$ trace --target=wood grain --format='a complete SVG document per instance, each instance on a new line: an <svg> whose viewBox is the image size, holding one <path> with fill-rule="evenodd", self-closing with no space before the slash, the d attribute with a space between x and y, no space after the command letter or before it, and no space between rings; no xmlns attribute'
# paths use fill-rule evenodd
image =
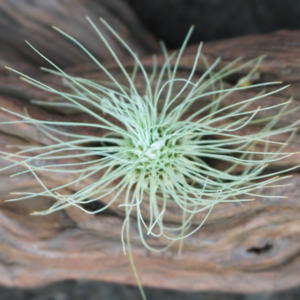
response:
<svg viewBox="0 0 300 300"><path fill-rule="evenodd" d="M206 290L236 292L258 292L284 289L300 284L300 224L299 213L300 175L295 171L292 178L285 179L281 183L292 183L292 185L259 191L264 197L245 204L218 204L201 230L185 240L182 254L178 255L178 244L173 246L163 254L150 253L142 246L138 236L134 216L131 222L131 232L134 258L143 285L182 290ZM28 214L33 211L45 209L53 203L53 199L40 198L16 202L2 202L12 197L11 192L24 191L38 191L41 187L30 174L14 177L8 177L15 169L0 173L0 285L29 287L64 279L90 279L135 284L128 257L123 254L120 235L124 212L117 206L125 199L122 194L106 213L95 215L88 215L73 207L47 216L33 217ZM1 1L0 8L0 39L6 45L0 49L2 60L21 63L21 70L27 70L44 82L62 90L67 89L58 78L35 71L35 65L41 63L38 57L30 50L24 50L21 40L28 34L43 52L74 75L103 81L105 77L101 71L88 63L85 56L76 50L70 52L61 50L69 48L69 42L51 33L45 23L55 22L80 40L104 61L109 60L106 52L99 49L99 41L91 37L92 33L79 20L86 10L92 17L105 9L110 12L108 19L129 43L131 47L144 54L156 49L156 42L143 36L142 26L133 31L132 13L122 1L74 1L71 9L68 1L54 1L55 5L40 1ZM263 54L268 55L259 68L261 82L268 80L279 80L285 83L293 82L292 88L284 93L268 96L263 100L262 105L278 104L287 101L291 95L296 94L290 105L292 112L281 120L278 126L292 124L299 119L299 96L297 85L300 81L299 55L300 51L299 32L283 31L271 34L218 41L206 44L203 51L209 62L221 55L224 64L243 54L241 63ZM30 100L52 101L53 95L39 90L9 73L0 71L0 106L23 115L25 107L30 115L38 119L83 122L87 120L97 122L80 111L33 105ZM48 145L54 142L30 124L0 125L0 150L13 153L16 149L6 146L11 145ZM178 76L187 77L192 66L196 48L191 45L183 57ZM40 174L49 187L54 186L73 179L59 174ZM241 101L254 95L253 91L241 91L226 99L224 106ZM271 165L270 168L279 169L300 164L300 155L294 155L290 159ZM120 82L127 83L114 62L105 62L106 67L113 72ZM298 133L290 143L287 150L293 152L300 152L300 141ZM132 70L133 64L120 47L116 46L128 71ZM78 128L76 132L97 136L104 135L105 131ZM68 192L73 192L96 180L96 175L76 186L70 186ZM181 217L177 210L166 217L170 223L179 222ZM18 118L0 109L0 122ZM142 76L137 76L137 87L142 92L146 88ZM229 87L244 74L240 73L224 82ZM141 60L151 72L152 58L147 56ZM149 244L164 246L167 241L152 239ZM200 61L194 80L203 73L204 67ZM193 221L193 227L200 223L205 214L199 214ZM253 133L260 131L258 126L251 126L247 129ZM190 109L187 114L205 104L205 100ZM0 167L10 163L1 158ZM159 68L164 59L158 54ZM22 3L12 14L13 6ZM268 116L265 112L260 112L259 117ZM14 34L9 37L6 30L10 30ZM282 136L277 139L284 141L287 136ZM147 211L146 200L142 210ZM66 18L74 21L65 23ZM278 196L289 196L285 199ZM48 41L55 40L56 44Z"/></svg>
<svg viewBox="0 0 300 300"><path fill-rule="evenodd" d="M103 0L99 1L87 0L65 0L61 1L25 0L3 0L0 4L0 49L5 46L7 57L7 64L20 70L27 70L23 63L30 63L39 66L50 66L23 41L29 41L39 51L59 67L63 68L85 63L93 63L79 47L50 27L54 25L67 33L84 45L99 61L107 61L112 60L112 56L92 27L88 23L84 16L89 16L97 25L116 53L121 59L130 55L109 32L107 28L99 21L100 17L104 18L120 35L127 43L141 55L145 55L158 50L158 43L141 24L126 2L122 0ZM0 61L1 70L4 63Z"/></svg>

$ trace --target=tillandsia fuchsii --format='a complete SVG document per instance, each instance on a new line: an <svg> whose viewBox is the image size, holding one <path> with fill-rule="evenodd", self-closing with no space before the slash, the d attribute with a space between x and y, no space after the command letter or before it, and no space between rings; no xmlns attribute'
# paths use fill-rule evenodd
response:
<svg viewBox="0 0 300 300"><path fill-rule="evenodd" d="M20 115L10 111L8 112L20 118L20 121L2 123L2 125L19 122L34 124L43 133L54 142L50 145L25 148L14 154L2 152L2 156L12 163L1 171L21 165L27 168L13 176L31 172L42 187L44 191L18 193L17 197L8 201L24 200L37 196L51 197L57 201L47 210L32 213L46 215L73 205L89 214L96 214L108 208L117 199L123 196L124 202L120 205L126 211L121 236L124 252L126 252L125 236L127 235L127 246L130 256L129 225L131 216L136 218L138 231L142 242L147 249L154 251L164 251L176 241L181 241L195 232L203 225L215 205L219 203L251 201L263 196L257 193L257 189L276 187L276 182L289 176L278 177L279 174L295 169L291 168L267 174L261 172L270 163L289 157L292 153L282 152L287 143L279 143L271 138L282 133L290 133L290 140L295 132L295 123L277 129L276 125L281 116L290 113L287 109L289 101L264 108L248 109L251 104L284 88L280 88L275 91L257 94L251 98L222 107L222 102L234 92L256 87L264 87L275 82L250 85L240 83L225 89L221 79L255 64L253 70L239 83L247 81L255 74L262 57L239 66L237 60L216 71L219 59L210 66L202 56L207 68L197 81L193 80L200 57L202 44L198 48L191 71L188 78L176 78L177 73L182 56L192 31L190 30L179 52L170 55L162 43L162 49L165 60L159 69L154 56L152 70L149 75L139 58L122 39L105 21L100 19L114 37L126 48L135 61L135 66L130 75L95 24L88 17L87 19L111 54L129 85L120 84L110 71L103 66L83 45L63 31L53 28L70 40L88 56L110 80L110 85L92 80L70 76L48 59L30 44L29 45L55 69L43 69L56 76L60 76L70 92L60 91L14 70L25 81L43 90L61 97L68 102L47 103L38 101L32 101L40 105L64 106L73 107L95 118L99 122L95 123L45 121L31 118L29 114ZM63 174L76 174L76 178L67 183L50 188L41 180L40 173L59 172ZM72 133L63 130L64 127L95 127L109 132L101 137ZM182 224L170 226L164 218L170 204L182 211ZM97 173L101 174L98 180L71 194L62 194L61 190L79 183ZM148 244L144 234L161 237L170 241L167 247L159 249ZM239 136L238 131L249 125L262 123L260 132ZM101 209L92 212L85 209L84 204L110 198ZM142 75L146 86L144 93L140 93L135 85L135 80L139 71ZM191 114L187 114L189 107L211 96L211 101ZM222 161L228 165L225 170L215 168L208 163L207 159ZM48 161L69 158L84 159L75 163L52 164ZM207 211L206 217L197 226L193 225L193 217L201 211ZM145 216L140 208L147 198L149 210ZM259 118L258 113L264 110L270 110L270 117ZM265 145L263 151L254 150L258 142ZM271 111L282 105L280 113L271 116ZM277 152L268 150L271 144L277 145ZM181 87L179 91L174 92L174 88L178 83ZM111 122L106 115L113 117L117 122ZM84 160L97 154L97 159ZM97 143L97 146L85 146L89 143ZM158 104L164 96L162 107ZM133 268L140 287L140 284L133 264ZM184 93L187 93L183 100L179 101ZM242 167L241 171L235 172L238 167ZM33 161L42 163L35 165Z"/></svg>

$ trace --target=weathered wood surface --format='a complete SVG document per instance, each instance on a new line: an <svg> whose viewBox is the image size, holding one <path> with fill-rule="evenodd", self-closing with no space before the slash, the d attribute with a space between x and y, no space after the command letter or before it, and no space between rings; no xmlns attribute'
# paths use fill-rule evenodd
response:
<svg viewBox="0 0 300 300"><path fill-rule="evenodd" d="M46 65L45 61L34 52L24 41L25 39L29 42L48 58L60 67L64 68L86 63L92 63L91 59L87 57L82 50L59 33L52 29L54 25L67 33L87 47L87 49L101 61L111 60L112 58L100 38L86 20L84 16L88 16L93 20L120 57L124 58L129 56L128 52L113 38L107 29L99 20L100 17L104 18L107 22L113 26L127 43L141 55L144 55L158 50L158 43L142 26L129 6L122 0L103 0L99 1L87 0L65 0L61 1L29 0L3 0L0 4L0 37L1 53L4 52L1 56L0 62L1 72L3 71L3 57L11 67L21 70L25 69L28 63L32 65ZM16 55L19 59L15 59Z"/></svg>
<svg viewBox="0 0 300 300"><path fill-rule="evenodd" d="M178 245L159 255L146 251L139 241L134 220L131 229L134 259L143 285L184 290L206 290L238 292L254 292L284 289L300 284L300 225L299 212L300 176L295 172L293 177L284 181L294 185L261 191L262 194L274 198L262 198L246 204L220 204L216 206L203 228L185 241L182 254L178 256ZM123 200L122 195L112 206L108 214L88 215L74 207L45 217L33 217L28 215L31 211L46 209L52 203L51 199L35 199L5 204L2 200L11 198L10 192L37 190L41 187L32 176L28 175L9 178L10 172L0 172L0 276L0 284L11 286L33 286L63 279L82 278L135 284L128 257L123 254L120 239L123 211L117 207ZM27 25L32 15L35 21L22 32L11 21L0 18L1 25L0 40L1 63L11 63L22 71L27 71L42 81L64 89L59 79L35 71L35 65L42 63L31 49L24 50L23 39L29 35L34 38L40 50L63 67L73 67L68 71L79 76L101 79L106 78L95 66L91 66L82 53L68 53L69 43L36 21L41 18L47 24L54 23L77 37L103 61L108 60L106 52L97 39L86 37L87 24L82 22L86 13L78 10L83 7L91 14L100 14L95 6L107 7L109 1L77 1L68 12L68 18L77 24L66 22L55 14L64 10L58 6L53 15L43 8L34 13L31 8L19 12L19 21ZM293 82L293 86L282 93L267 97L261 104L280 103L289 99L290 95L295 95L290 107L295 111L281 120L283 125L299 120L298 103L300 96L297 86L300 82L300 34L296 31L241 38L208 43L204 47L204 52L209 62L220 55L226 63L242 55L244 62L263 54L268 55L259 68L261 80L280 80L286 83ZM25 107L31 116L41 119L69 121L91 118L77 111L65 109L56 109L33 105L31 99L47 101L53 96L29 85L10 73L0 70L0 106L23 114ZM29 124L0 126L0 150L8 152L17 150L6 145L48 144L53 143L33 126ZM119 31L119 26L126 33L123 37L130 42L131 47L144 54L150 51L132 28L116 14L116 21L108 20ZM188 48L181 65L180 76L187 76L187 71L191 69L196 47ZM69 180L59 174L44 174L43 178L50 187ZM300 155L295 155L285 161L269 166L279 168L300 164ZM226 100L225 105L250 97L254 92L240 92ZM22 2L16 1L2 1L0 5L0 14L4 15L13 6ZM287 149L292 152L300 152L299 135L295 135ZM106 66L113 71L121 82L125 80L114 63L110 62ZM14 116L0 110L0 121L15 120ZM176 212L167 216L169 222L177 222L181 219ZM130 70L133 65L120 48L126 67ZM9 38L4 28L11 28L19 38ZM195 226L202 220L204 215L200 214L192 221ZM245 74L240 73L230 79L228 86ZM87 133L97 136L102 135L103 131L91 130ZM144 90L143 81L137 77L138 88ZM58 5L65 5L69 8L68 1L54 1ZM150 56L143 60L150 68L152 60ZM199 64L196 77L202 73L203 65ZM249 129L254 132L260 129L252 125ZM148 242L166 244L164 240ZM46 2L34 1L42 7ZM1 167L7 164L6 160L1 160ZM152 50L157 46L154 40L152 44ZM158 56L158 63L162 62L162 56ZM277 197L283 195L290 198L284 199ZM78 132L83 133L83 128L78 128ZM93 7L88 9L87 2ZM136 22L128 17L127 21ZM147 203L142 209L147 210ZM80 185L71 190L79 189Z"/></svg>

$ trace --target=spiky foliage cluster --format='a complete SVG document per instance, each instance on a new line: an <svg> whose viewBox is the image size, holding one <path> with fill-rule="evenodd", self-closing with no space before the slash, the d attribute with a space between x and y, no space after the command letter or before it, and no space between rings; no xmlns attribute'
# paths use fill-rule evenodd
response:
<svg viewBox="0 0 300 300"><path fill-rule="evenodd" d="M14 162L10 167L25 163L27 170L17 174L31 172L40 183L44 190L38 193L23 193L12 201L27 199L36 196L52 197L57 200L48 210L37 214L47 214L74 205L88 213L98 213L109 207L113 202L123 196L122 206L126 213L122 233L122 237L131 215L135 214L141 239L148 249L159 251L149 246L144 238L144 233L157 237L164 237L172 242L186 237L202 226L206 218L192 231L188 230L195 214L205 210L208 215L217 203L248 201L260 196L255 190L274 186L280 172L267 175L262 174L263 168L268 164L292 154L280 152L284 146L272 140L275 135L294 131L294 125L276 129L274 125L286 110L286 103L282 103L281 113L264 119L257 118L257 114L263 110L273 110L275 106L264 108L248 109L249 105L267 95L260 94L252 98L224 107L221 103L234 92L248 88L238 84L226 89L222 87L222 78L260 61L259 59L238 67L237 60L219 71L214 71L220 60L213 64L195 81L194 74L200 58L201 46L199 46L190 75L186 78L177 78L176 74L182 55L191 32L190 31L179 52L171 55L162 47L165 58L164 63L159 69L154 58L153 69L149 75L137 56L111 27L102 20L115 38L125 47L135 60L135 67L131 75L127 72L115 53L97 27L88 19L112 55L128 82L126 86L120 84L117 80L84 46L67 34L56 28L62 34L83 50L100 69L107 75L111 83L102 84L98 82L68 75L31 46L40 55L56 69L49 72L61 77L72 92L60 91L20 73L25 81L46 91L56 94L69 102L53 103L52 105L67 105L75 107L95 118L98 123L71 123L36 120L27 115L19 116L21 122L34 124L48 137L54 141L52 145L22 149L16 154L2 153L6 158ZM76 175L75 179L54 188L48 188L43 182L39 174L49 172ZM72 133L59 129L66 127L94 127L109 131L102 137ZM176 206L182 213L182 223L176 227L165 222L165 216L169 206ZM62 189L73 186L97 174L101 174L98 179L72 194L61 194ZM94 212L84 210L84 204L109 198L104 207ZM238 133L249 124L263 123L260 132L244 135ZM147 87L142 95L134 85L138 71L143 75ZM58 164L49 163L51 160L78 158L82 162ZM191 114L187 114L189 107L197 102L201 108ZM148 202L149 211L146 216L140 210L146 198ZM219 169L210 164L211 161L223 162L226 167ZM268 146L273 143L278 145L278 152L270 151ZM208 97L212 98L210 102L204 106L200 104ZM262 151L257 151L257 143L265 145ZM119 122L112 122L107 119L108 114ZM182 88L175 93L174 86L179 84ZM163 100L162 108L158 110L158 103ZM247 77L248 79L255 72L255 67ZM267 84L256 84L255 88ZM184 93L184 99L178 102ZM95 159L83 160L95 156ZM91 142L94 146L87 146Z"/></svg>

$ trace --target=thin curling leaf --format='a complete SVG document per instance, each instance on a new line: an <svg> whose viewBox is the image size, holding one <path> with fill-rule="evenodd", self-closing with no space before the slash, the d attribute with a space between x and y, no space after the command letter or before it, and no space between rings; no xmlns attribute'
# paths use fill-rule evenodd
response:
<svg viewBox="0 0 300 300"><path fill-rule="evenodd" d="M18 193L12 201L24 200L37 196L52 197L57 201L47 210L33 214L48 214L73 205L90 214L102 212L117 200L125 215L121 235L124 251L126 247L124 236L129 234L129 224L131 216L135 216L141 241L148 250L163 251L177 241L181 241L200 229L217 203L252 201L263 196L257 192L264 188L278 187L279 175L294 168L266 174L262 173L266 166L294 154L284 151L286 143L279 143L275 136L290 133L290 140L295 132L295 124L277 128L278 120L287 113L288 102L267 107L261 107L262 98L277 92L260 93L248 99L224 107L223 101L235 92L274 84L274 82L250 85L239 82L233 87L224 87L223 78L236 72L254 66L246 78L253 78L263 57L243 64L237 60L221 69L215 70L219 63L219 58L211 65L203 58L206 70L197 80L195 74L201 55L202 43L198 48L190 74L185 78L177 78L181 59L192 30L190 30L178 53L169 54L162 43L165 62L158 67L156 57L153 58L153 70L149 72L135 53L106 22L101 20L111 33L131 55L135 62L132 73L128 72L101 32L88 17L89 22L112 55L127 83L121 83L79 42L58 28L54 28L81 49L109 79L106 83L68 75L31 45L27 43L55 69L43 69L60 78L69 91L60 91L17 71L23 80L64 100L44 105L76 108L96 119L97 123L66 122L35 120L28 114L22 115L10 112L21 121L1 123L27 123L35 125L46 137L54 142L50 145L21 148L13 154L6 152L1 153L11 164L1 170L22 166L27 167L13 176L29 173L39 182L43 191ZM71 179L55 187L48 187L40 174L59 173ZM86 135L65 130L69 128L91 127L107 131L103 136ZM162 249L148 244L147 235L169 241ZM93 212L86 210L84 205L95 201L105 202L103 207ZM254 124L260 124L262 129L258 133L240 134L241 130ZM181 212L182 220L177 224L168 222L174 208ZM135 82L140 73L146 87L142 93ZM202 212L207 213L200 222L193 217ZM227 168L218 168L209 162L219 162ZM262 111L268 111L269 117L258 117ZM198 109L189 114L192 105L197 105ZM280 112L271 116L272 112L281 106ZM257 102L255 110L248 107ZM33 103L43 105L37 98ZM88 146L89 142L97 146ZM65 190L75 192L67 194ZM114 122L106 116L118 121Z"/></svg>

